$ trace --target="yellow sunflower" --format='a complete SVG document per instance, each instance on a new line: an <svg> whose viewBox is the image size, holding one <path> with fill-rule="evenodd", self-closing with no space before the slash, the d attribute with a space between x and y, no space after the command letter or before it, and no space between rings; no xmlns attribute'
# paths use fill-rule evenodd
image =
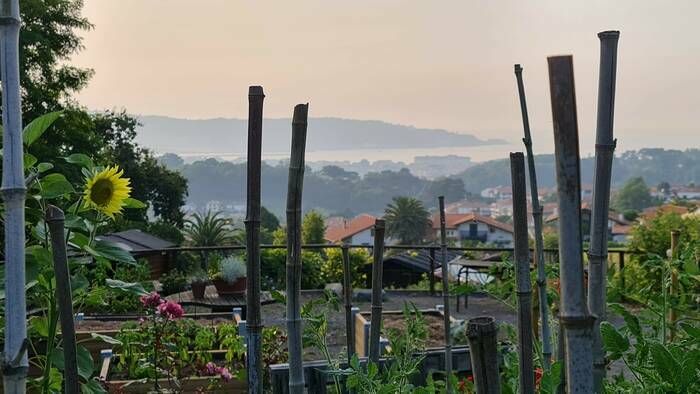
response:
<svg viewBox="0 0 700 394"><path fill-rule="evenodd" d="M120 213L124 204L126 199L130 197L131 187L129 186L130 180L127 178L122 178L123 171L117 166L107 168L88 179L85 188L84 195L85 205L96 209L111 218L116 214Z"/></svg>

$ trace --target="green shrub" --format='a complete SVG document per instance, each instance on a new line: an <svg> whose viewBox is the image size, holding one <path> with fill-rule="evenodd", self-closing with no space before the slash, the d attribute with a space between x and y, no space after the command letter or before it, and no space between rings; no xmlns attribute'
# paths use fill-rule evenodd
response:
<svg viewBox="0 0 700 394"><path fill-rule="evenodd" d="M160 280L162 287L162 291L160 292L164 295L167 295L181 292L186 290L189 283L187 275L182 272L178 270L173 270L161 276Z"/></svg>

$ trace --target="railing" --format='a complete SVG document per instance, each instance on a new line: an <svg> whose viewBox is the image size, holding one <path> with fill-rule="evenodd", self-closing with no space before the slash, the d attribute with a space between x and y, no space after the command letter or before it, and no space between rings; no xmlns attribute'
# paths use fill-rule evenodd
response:
<svg viewBox="0 0 700 394"><path fill-rule="evenodd" d="M216 246L187 246L152 250L148 252L136 253L135 256L162 254L174 255L181 252L199 252L204 254L203 258L207 259L209 253L226 251L230 252L246 250L246 245L220 245ZM428 244L429 245L386 245L385 250L425 250L430 252L431 258L431 271L429 275L431 295L435 294L435 281L434 272L439 266L439 259L434 258L435 251L439 251L440 246ZM640 251L618 248L609 248L608 253L608 260L611 266L616 266L619 273L619 280L618 284L621 292L624 292L625 284L623 272L627 255L644 254ZM362 249L371 250L373 245L355 244L306 244L301 247L305 250L315 250L340 249L345 246L350 249ZM466 247L448 246L447 251L466 252L497 253L513 253L513 248L495 247ZM558 264L558 248L544 248L544 258L546 264ZM261 249L286 249L286 245L275 245L267 244L261 245ZM587 261L587 254L584 250L584 261ZM530 249L532 257L535 249Z"/></svg>

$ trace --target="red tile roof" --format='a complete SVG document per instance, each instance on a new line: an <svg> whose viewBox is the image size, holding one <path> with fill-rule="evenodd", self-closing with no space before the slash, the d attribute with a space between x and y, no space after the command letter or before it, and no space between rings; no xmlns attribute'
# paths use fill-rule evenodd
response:
<svg viewBox="0 0 700 394"><path fill-rule="evenodd" d="M344 223L338 224L328 225L325 234L326 240L332 243L340 242L354 235L370 228L375 224L376 217L368 214L361 214L354 218L346 221Z"/></svg>
<svg viewBox="0 0 700 394"><path fill-rule="evenodd" d="M457 228L461 224L468 222L480 222L507 232L512 233L514 232L513 227L508 224L500 222L492 218L470 213L468 214L446 214L446 228L451 229ZM435 214L432 218L432 225L433 229L439 229L440 225L439 214Z"/></svg>

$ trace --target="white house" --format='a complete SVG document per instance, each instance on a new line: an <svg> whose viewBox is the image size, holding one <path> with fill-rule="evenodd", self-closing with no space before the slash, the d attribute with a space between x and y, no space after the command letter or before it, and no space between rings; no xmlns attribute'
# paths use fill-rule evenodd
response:
<svg viewBox="0 0 700 394"><path fill-rule="evenodd" d="M346 243L360 245L373 245L374 241L374 232L373 227L375 223L376 217L368 214L362 214L352 219L335 219L327 224L325 235L326 240L331 243Z"/></svg>
<svg viewBox="0 0 700 394"><path fill-rule="evenodd" d="M474 214L446 214L446 234L449 239L455 240L460 242L465 241L477 241L496 245L504 247L513 247L513 228L511 225L497 221L493 218ZM435 237L439 239L440 233L440 223L439 216L435 215L432 220Z"/></svg>

